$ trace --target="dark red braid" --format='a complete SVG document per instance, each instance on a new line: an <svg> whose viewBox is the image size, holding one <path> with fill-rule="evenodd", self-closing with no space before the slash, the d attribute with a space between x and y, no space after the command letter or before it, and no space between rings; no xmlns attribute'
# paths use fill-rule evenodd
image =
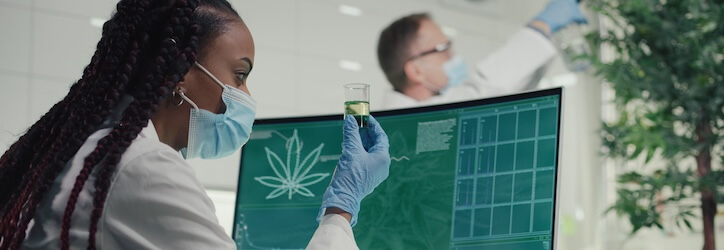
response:
<svg viewBox="0 0 724 250"><path fill-rule="evenodd" d="M110 88L110 81L104 81L102 77L98 77L95 85L90 85L85 81L81 80L73 88L67 99L73 104L67 103L63 106L80 106L83 112L90 115L83 117L78 117L71 115L66 123L82 125L80 130L77 126L64 126L61 130L56 127L64 125L56 123L50 131L62 131L54 141L54 135L45 136L46 140L41 143L41 148L47 148L47 143L52 143L49 151L56 152L67 143L68 137L75 138L85 138L92 128L97 125L107 113L107 109L101 108L118 99L103 93L98 89ZM44 157L35 158L30 164L32 177L28 183L24 183L24 188L19 198L20 202L15 203L9 213L11 218L16 221L11 221L11 225L20 224L20 229L13 226L7 227L6 231L15 233L10 240L3 240L3 247L10 243L10 248L16 248L20 241L24 236L27 223L18 223L17 220L28 221L32 218L31 211L34 212L40 198L31 199L27 197L39 193L43 194L56 175L62 168L64 160L60 164L54 159L57 155L48 154ZM95 57L85 71L83 79L93 78L93 70L87 70L97 66L97 61ZM115 60L108 60L104 66L107 75L112 75L116 72L112 71ZM82 145L83 140L72 140L71 147L65 149L76 149ZM114 38L105 34L115 31L107 24L104 28L106 41ZM40 175L46 176L42 185L34 185ZM98 96L102 98L86 98L79 100L75 98L82 95ZM72 118L86 118L83 122ZM109 53L109 57L118 56L113 53ZM99 43L99 48L104 42L103 38ZM81 105L76 104L75 101L80 101ZM97 56L101 48L95 52ZM48 176L48 172L55 173ZM81 135L84 131L86 135ZM92 86L96 88L87 87Z"/></svg>
<svg viewBox="0 0 724 250"><path fill-rule="evenodd" d="M84 159L82 168L68 199L61 227L61 249L70 248L69 232L73 212L79 196L89 176L97 166L97 174L91 219L89 242L89 249L95 249L95 236L112 177L123 154L157 110L160 102L168 97L169 93L188 71L195 60L199 48L207 44L223 31L226 19L217 16L239 16L226 0L160 0L123 0L118 3L116 12L110 20L104 24L103 33L91 62L84 70L83 75L71 88L67 96L55 105L0 157L0 249L19 249L25 237L25 232L38 206L54 181L90 135L95 132L124 95L130 95L135 99L124 112L120 124L115 126L110 133L101 139L95 149Z"/></svg>
<svg viewBox="0 0 724 250"><path fill-rule="evenodd" d="M40 154L18 153L35 150L39 152L58 152L57 142L67 142L68 133L66 127L75 127L66 125L71 124L75 125L78 120L73 120L74 116L68 116L69 111L68 107L79 105L78 97L88 93L84 87L90 78L96 76L96 68L98 61L104 58L100 48L104 47L109 39L103 37L98 44L99 49L95 53L90 64L86 67L82 78L72 86L68 95L60 102L55 105L18 140L3 156L0 161L0 200L7 200L7 204L15 204L15 206L7 205L2 207L3 220L1 225L10 225L6 227L1 227L0 235L5 236L16 229L9 221L18 219L20 208L26 204L17 200L26 201L30 191L41 172L47 170L48 162L54 154ZM0 248L6 248L9 242L7 238L3 238ZM56 146L50 146L54 141ZM31 174L22 174L27 171ZM15 179L14 176L23 176ZM103 29L108 31L107 26ZM22 191L17 190L24 187Z"/></svg>
<svg viewBox="0 0 724 250"><path fill-rule="evenodd" d="M81 101L91 105L82 105L91 109L84 113L93 114L81 125L86 128L93 128L107 115L109 109L118 99L118 88L122 89L128 81L123 75L129 73L128 70L121 71L119 78L117 60L107 60L100 67L103 77L97 77L95 88L86 89L88 95L102 97L94 99L84 99ZM33 175L32 181L27 185L20 198L21 200L25 200L27 194L45 193L58 171L62 170L63 165L59 164L54 167L48 168L36 168ZM28 204L24 204L18 203L10 212L14 214L18 213L19 207L23 207L20 216L23 221L29 221L32 217L31 211L34 212L40 199L30 199ZM118 58L124 56L122 52L128 50L124 42L118 42L111 45L107 46L107 58ZM104 30L106 40L114 40L123 41L128 39L124 37L114 37L113 34L125 34L118 28L123 28L124 24L117 27L110 25L105 25ZM15 234L11 242L11 248L15 248L24 237L27 222L20 223L20 228L15 229ZM66 132L60 135L61 139L57 140L50 146L52 151L57 151L64 142L67 136L71 136L77 138L78 133ZM52 160L50 154L47 157L39 158L40 163L32 162L38 166L48 166ZM41 185L34 185L40 174L50 178L40 178L46 181ZM125 13L122 3L119 3L119 10L115 16L121 16ZM114 87L108 79L114 78L118 79ZM78 140L73 144L79 147L83 142ZM115 89L104 94L102 89ZM74 127L66 127L63 131L68 131ZM93 131L86 129L86 133ZM55 174L47 174L48 171ZM93 71L86 71L87 74ZM87 135L82 135L82 137L87 137ZM43 169L45 173L40 173Z"/></svg>

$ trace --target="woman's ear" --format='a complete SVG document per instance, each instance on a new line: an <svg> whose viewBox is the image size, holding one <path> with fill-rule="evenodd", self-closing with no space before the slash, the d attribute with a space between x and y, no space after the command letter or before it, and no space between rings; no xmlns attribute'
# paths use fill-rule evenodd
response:
<svg viewBox="0 0 724 250"><path fill-rule="evenodd" d="M174 89L172 90L177 91L181 90L186 91L187 85L185 79L181 79L181 81L177 83Z"/></svg>
<svg viewBox="0 0 724 250"><path fill-rule="evenodd" d="M186 93L185 81L180 81L182 82L177 83L176 87L172 89L172 93L171 94L167 99L167 105L180 106L184 103L184 99L181 96Z"/></svg>
<svg viewBox="0 0 724 250"><path fill-rule="evenodd" d="M178 96L182 93L186 94L189 88L189 82L188 80L193 77L191 77L191 70L185 75L183 77L176 85L173 89L172 91Z"/></svg>

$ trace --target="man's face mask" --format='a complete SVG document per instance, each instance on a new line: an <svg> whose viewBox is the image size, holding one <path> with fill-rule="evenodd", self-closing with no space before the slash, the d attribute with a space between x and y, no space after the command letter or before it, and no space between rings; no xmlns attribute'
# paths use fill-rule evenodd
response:
<svg viewBox="0 0 724 250"><path fill-rule="evenodd" d="M443 64L443 69L448 79L446 86L439 92L443 93L454 87L459 86L464 83L468 76L468 70L467 65L460 55L456 55Z"/></svg>
<svg viewBox="0 0 724 250"><path fill-rule="evenodd" d="M252 127L255 117L256 103L251 96L244 92L223 83L196 61L195 65L200 69L222 88L222 100L226 106L226 111L222 114L215 114L211 112L200 108L185 95L181 94L182 98L194 107L190 112L190 120L189 127L188 144L186 148L181 149L182 156L187 159L194 158L211 159L224 157L230 155L240 148L247 142L252 131Z"/></svg>

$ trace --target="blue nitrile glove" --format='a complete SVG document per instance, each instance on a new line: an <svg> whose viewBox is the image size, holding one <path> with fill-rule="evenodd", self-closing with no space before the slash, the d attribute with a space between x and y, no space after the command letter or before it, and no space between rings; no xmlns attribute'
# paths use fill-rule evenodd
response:
<svg viewBox="0 0 724 250"><path fill-rule="evenodd" d="M367 129L360 130L354 116L348 115L344 121L343 126L342 154L340 158L330 184L323 196L323 201L317 218L318 222L323 217L326 208L335 207L345 211L351 214L351 225L355 226L360 208L361 200L371 192L388 177L390 161L388 138L378 122L370 115Z"/></svg>
<svg viewBox="0 0 724 250"><path fill-rule="evenodd" d="M546 7L534 20L539 20L547 24L553 33L572 23L587 23L587 19L583 15L579 8L578 4L576 0L551 0Z"/></svg>

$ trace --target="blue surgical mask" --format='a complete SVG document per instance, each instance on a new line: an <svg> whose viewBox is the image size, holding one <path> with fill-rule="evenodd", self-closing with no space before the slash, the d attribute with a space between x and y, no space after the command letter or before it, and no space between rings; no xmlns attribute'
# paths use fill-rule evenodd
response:
<svg viewBox="0 0 724 250"><path fill-rule="evenodd" d="M215 82L222 87L222 100L226 106L226 111L222 114L216 114L206 110L198 108L196 104L183 94L180 96L195 108L191 109L188 140L188 146L180 151L186 159L194 158L211 159L224 157L230 155L243 146L249 139L255 117L256 103L251 96L240 90L224 84L200 64L194 63Z"/></svg>
<svg viewBox="0 0 724 250"><path fill-rule="evenodd" d="M448 81L447 85L439 92L443 93L451 89L464 83L468 76L468 69L467 65L461 56L457 55L452 58L443 64L443 68L446 75L447 75Z"/></svg>

